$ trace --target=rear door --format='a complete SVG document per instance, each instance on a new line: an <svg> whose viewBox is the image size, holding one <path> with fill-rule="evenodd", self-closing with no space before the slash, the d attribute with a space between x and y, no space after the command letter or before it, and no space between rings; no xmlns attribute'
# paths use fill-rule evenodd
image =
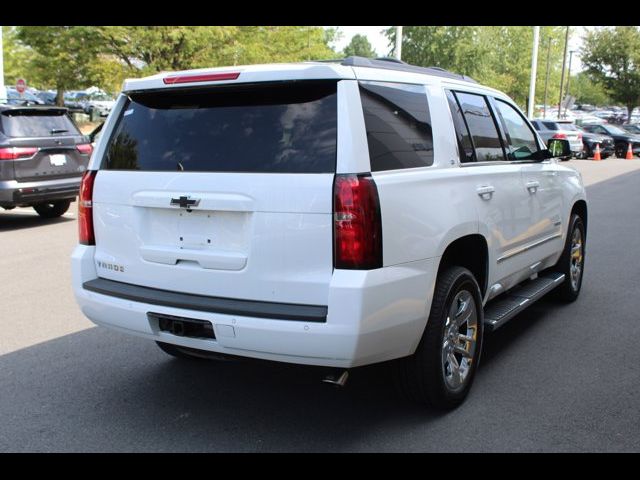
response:
<svg viewBox="0 0 640 480"><path fill-rule="evenodd" d="M462 165L467 171L467 177L471 183L470 187L475 189L475 204L480 224L481 232L487 237L489 246L490 284L500 282L503 288L508 288L518 280L513 275L528 267L526 260L517 254L525 243L530 220L529 199L522 182L521 165L507 160L500 136L498 123L489 104L489 99L484 95L470 92L448 91L447 95L458 139Z"/></svg>
<svg viewBox="0 0 640 480"><path fill-rule="evenodd" d="M83 136L67 114L65 109L47 108L5 109L0 116L2 132L7 139L5 147L28 148L34 148L34 152L30 157L14 160L14 171L15 179L22 182L80 177L87 166L89 159L88 139ZM83 145L79 150L78 145Z"/></svg>
<svg viewBox="0 0 640 480"><path fill-rule="evenodd" d="M135 92L129 94L109 139L105 138L105 154L96 177L93 198L97 273L102 278L165 290L220 297L306 304L326 305L333 266L332 243L332 187L336 169L338 92L336 80L265 83Z"/></svg>

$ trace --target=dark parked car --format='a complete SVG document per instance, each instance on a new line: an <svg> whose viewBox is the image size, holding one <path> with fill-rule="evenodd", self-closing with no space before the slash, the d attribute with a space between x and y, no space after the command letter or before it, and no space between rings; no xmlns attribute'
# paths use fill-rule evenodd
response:
<svg viewBox="0 0 640 480"><path fill-rule="evenodd" d="M64 92L64 106L72 112L80 112L84 113L85 109L85 103L89 96L84 92Z"/></svg>
<svg viewBox="0 0 640 480"><path fill-rule="evenodd" d="M28 107L0 105L0 207L7 209L18 207L32 206L41 217L48 218L57 217L65 213L78 193L82 174L86 170L92 149L88 138L82 134L69 116L67 109L58 107Z"/></svg>
<svg viewBox="0 0 640 480"><path fill-rule="evenodd" d="M55 105L56 103L56 92L45 91L41 91L36 94L37 97L41 100L42 100L45 105Z"/></svg>
<svg viewBox="0 0 640 480"><path fill-rule="evenodd" d="M15 88L9 87L6 88L7 94L7 104L12 105L40 105L45 103L36 96L29 92L25 90L21 95Z"/></svg>
<svg viewBox="0 0 640 480"><path fill-rule="evenodd" d="M621 128L630 133L636 135L640 135L640 125L638 124L623 124L625 125L621 125Z"/></svg>
<svg viewBox="0 0 640 480"><path fill-rule="evenodd" d="M572 124L571 127L564 127L567 128L574 128L582 134L582 139L584 147L582 154L576 156L576 158L590 158L594 156L596 148L596 144L600 145L601 158L605 159L611 156L615 153L615 144L613 139L611 136L589 132L581 127Z"/></svg>
<svg viewBox="0 0 640 480"><path fill-rule="evenodd" d="M583 129L589 132L611 136L614 140L615 146L615 153L618 158L625 158L629 143L631 143L633 154L640 156L640 136L628 132L618 126L609 124L594 124L592 125L584 125Z"/></svg>

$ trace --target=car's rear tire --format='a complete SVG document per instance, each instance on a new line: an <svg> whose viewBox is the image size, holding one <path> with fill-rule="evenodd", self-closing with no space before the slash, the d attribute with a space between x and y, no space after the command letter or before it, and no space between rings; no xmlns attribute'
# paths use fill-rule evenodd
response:
<svg viewBox="0 0 640 480"><path fill-rule="evenodd" d="M565 274L564 282L552 292L552 296L561 301L566 302L573 302L578 298L581 288L584 269L586 238L586 233L583 221L579 215L573 214L570 220L567 238L563 252L559 260L551 270Z"/></svg>
<svg viewBox="0 0 640 480"><path fill-rule="evenodd" d="M471 387L480 358L483 333L483 315L481 295L477 282L472 273L465 268L454 266L443 271L438 276L430 313L424 333L414 355L396 361L396 384L402 394L412 400L439 409L451 409L460 405L466 397Z"/></svg>
<svg viewBox="0 0 640 480"><path fill-rule="evenodd" d="M72 200L60 200L62 201L48 202L33 205L34 210L38 213L40 217L45 218L56 218L61 216L68 211Z"/></svg>

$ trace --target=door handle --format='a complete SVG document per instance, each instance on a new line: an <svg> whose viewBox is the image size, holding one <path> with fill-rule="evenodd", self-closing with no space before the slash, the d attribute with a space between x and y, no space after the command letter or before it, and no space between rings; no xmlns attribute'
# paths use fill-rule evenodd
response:
<svg viewBox="0 0 640 480"><path fill-rule="evenodd" d="M526 183L526 188L528 189L529 193L533 194L536 193L538 188L539 188L540 184L538 181L531 181Z"/></svg>
<svg viewBox="0 0 640 480"><path fill-rule="evenodd" d="M495 188L490 185L486 185L488 186L482 186L477 188L477 192L480 197L484 200L488 200L492 198L493 193L495 192Z"/></svg>

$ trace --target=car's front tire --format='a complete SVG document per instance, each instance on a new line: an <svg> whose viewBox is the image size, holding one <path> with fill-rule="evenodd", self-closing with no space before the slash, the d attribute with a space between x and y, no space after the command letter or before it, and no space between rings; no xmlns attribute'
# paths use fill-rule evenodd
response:
<svg viewBox="0 0 640 480"><path fill-rule="evenodd" d="M413 400L439 409L453 409L464 401L471 387L480 358L483 334L483 313L481 295L477 282L472 273L465 268L454 266L446 269L438 276L430 313L424 333L415 353L411 356L401 359L397 362L396 381L401 393Z"/></svg>
<svg viewBox="0 0 640 480"><path fill-rule="evenodd" d="M61 216L68 211L70 206L71 200L60 200L62 201L47 202L38 204L33 206L34 210L38 213L40 217L45 218L56 218Z"/></svg>
<svg viewBox="0 0 640 480"><path fill-rule="evenodd" d="M583 276L585 256L586 236L586 232L582 218L576 214L572 214L568 231L568 235L562 255L552 270L564 274L565 278L562 284L553 291L553 296L558 299L564 302L573 302L578 298L581 288Z"/></svg>

